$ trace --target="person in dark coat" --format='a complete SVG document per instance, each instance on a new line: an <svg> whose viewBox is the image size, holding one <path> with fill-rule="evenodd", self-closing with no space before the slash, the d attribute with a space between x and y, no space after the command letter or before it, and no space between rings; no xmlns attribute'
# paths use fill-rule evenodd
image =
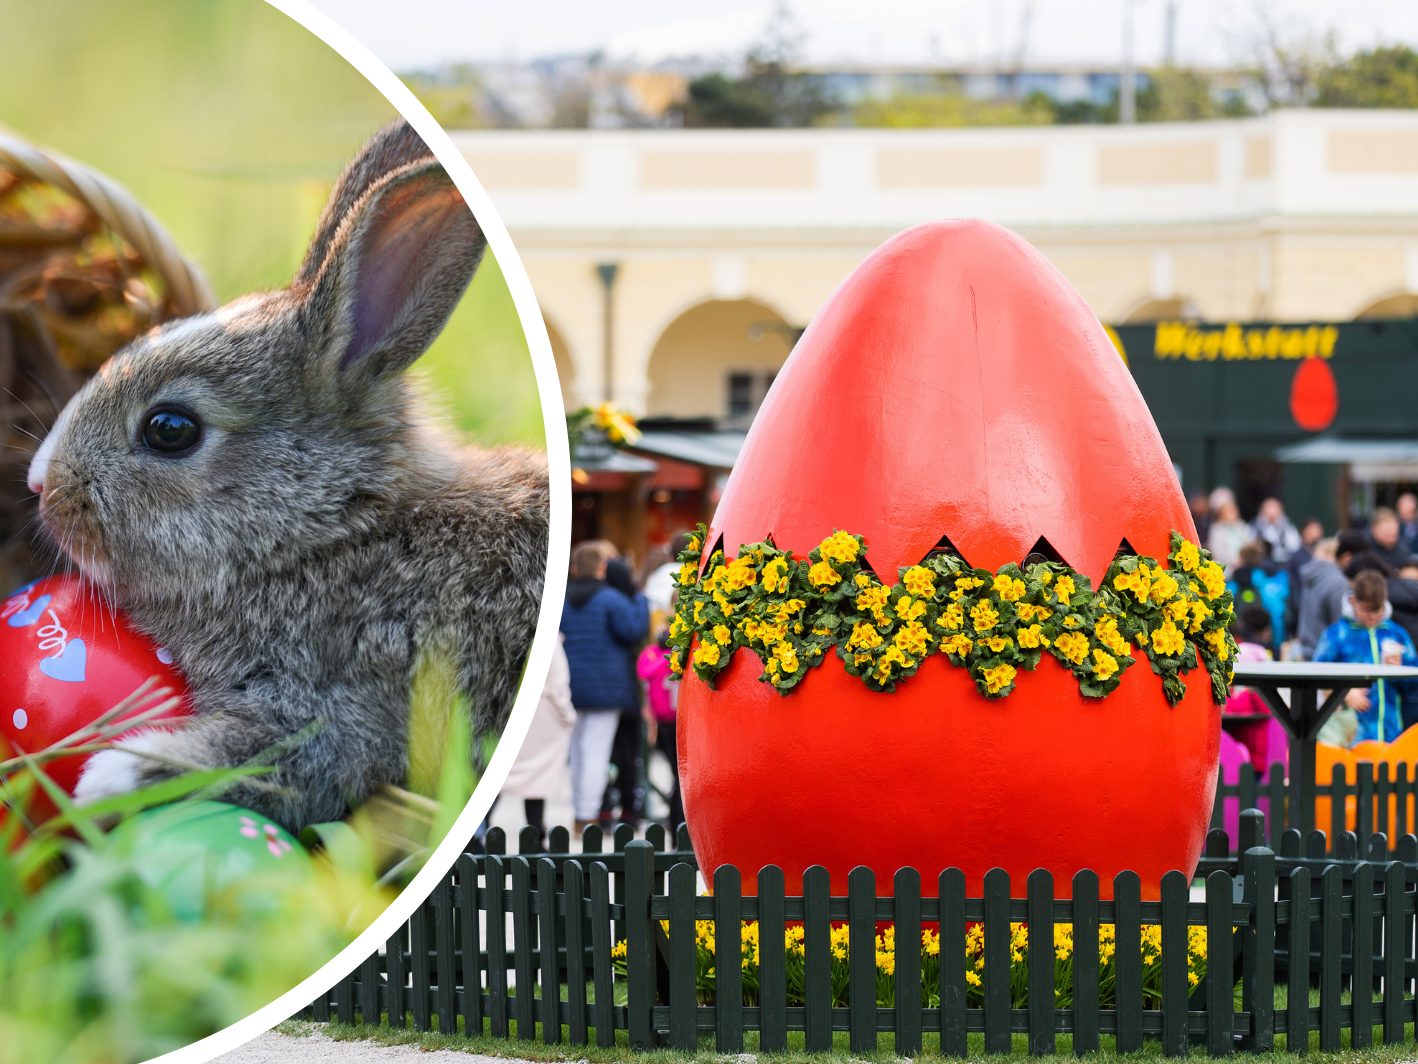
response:
<svg viewBox="0 0 1418 1064"><path fill-rule="evenodd" d="M1303 660L1311 660L1321 634L1343 615L1343 603L1351 590L1343 568L1369 547L1364 533L1346 529L1331 540L1323 540L1315 547L1313 559L1301 569L1297 635Z"/></svg>
<svg viewBox="0 0 1418 1064"><path fill-rule="evenodd" d="M635 662L640 648L637 644L632 653L631 670L637 696L635 706L622 708L612 748L610 761L615 773L603 796L600 818L602 822L611 822L619 806L619 818L622 822L637 823L643 816L645 790L642 784L644 745L644 724L641 695L642 689ZM640 593L640 588L628 563L621 557L609 559L606 570L606 583L632 600Z"/></svg>
<svg viewBox="0 0 1418 1064"><path fill-rule="evenodd" d="M1394 511L1387 508L1377 508L1371 517L1369 532L1370 550L1380 558L1391 571L1396 571L1408 564L1411 558L1411 552L1402 540L1400 522Z"/></svg>
<svg viewBox="0 0 1418 1064"><path fill-rule="evenodd" d="M599 540L580 543L571 552L571 571L560 625L571 675L572 701L578 713L571 741L570 764L574 816L578 832L598 818L609 773L611 751L622 711L639 707L640 686L634 670L635 652L648 635L649 615L648 602L642 594L627 595L606 584L607 563L619 553L610 542Z"/></svg>

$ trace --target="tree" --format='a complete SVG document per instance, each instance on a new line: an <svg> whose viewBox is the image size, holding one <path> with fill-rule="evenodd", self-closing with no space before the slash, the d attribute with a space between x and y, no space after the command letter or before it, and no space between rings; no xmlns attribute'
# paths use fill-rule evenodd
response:
<svg viewBox="0 0 1418 1064"><path fill-rule="evenodd" d="M745 57L743 73L736 77L717 72L690 81L681 114L686 127L806 127L834 108L832 98L817 78L794 69L805 38L784 0L779 1L760 41L750 48Z"/></svg>
<svg viewBox="0 0 1418 1064"><path fill-rule="evenodd" d="M1282 28L1275 11L1269 6L1257 1L1253 8L1256 24L1250 46L1253 57L1249 72L1258 82L1270 107L1307 107L1316 96L1318 84L1324 72L1337 64L1337 40L1333 29L1321 34L1291 25Z"/></svg>
<svg viewBox="0 0 1418 1064"><path fill-rule="evenodd" d="M1313 104L1320 107L1377 108L1418 108L1418 52L1406 45L1393 45L1362 51L1341 62L1326 67L1318 77Z"/></svg>

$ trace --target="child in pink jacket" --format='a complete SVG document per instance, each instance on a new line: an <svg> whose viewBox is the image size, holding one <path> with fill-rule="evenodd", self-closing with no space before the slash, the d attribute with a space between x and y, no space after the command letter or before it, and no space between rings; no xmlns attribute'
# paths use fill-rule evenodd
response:
<svg viewBox="0 0 1418 1064"><path fill-rule="evenodd" d="M662 630L656 642L644 647L637 660L637 673L646 686L645 715L648 741L666 755L673 773L673 783L669 801L668 827L672 833L684 819L679 784L675 721L677 708L678 682L671 677L667 630Z"/></svg>

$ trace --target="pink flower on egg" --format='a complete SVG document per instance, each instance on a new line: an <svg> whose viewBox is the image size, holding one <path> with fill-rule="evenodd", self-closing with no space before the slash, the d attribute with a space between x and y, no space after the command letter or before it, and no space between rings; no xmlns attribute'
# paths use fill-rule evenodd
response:
<svg viewBox="0 0 1418 1064"><path fill-rule="evenodd" d="M240 819L240 834L244 837L253 839L264 838L266 847L273 857L280 858L293 849L292 845L286 840L280 837L279 829L270 823L258 824L252 817L242 815Z"/></svg>

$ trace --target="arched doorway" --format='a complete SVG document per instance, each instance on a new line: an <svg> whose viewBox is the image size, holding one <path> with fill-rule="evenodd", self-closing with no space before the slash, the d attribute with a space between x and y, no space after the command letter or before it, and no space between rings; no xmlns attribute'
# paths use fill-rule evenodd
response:
<svg viewBox="0 0 1418 1064"><path fill-rule="evenodd" d="M1142 324L1160 321L1187 320L1198 320L1202 317L1199 308L1191 301L1181 296L1163 299L1153 298L1144 300L1121 318L1119 324Z"/></svg>
<svg viewBox="0 0 1418 1064"><path fill-rule="evenodd" d="M544 316L544 322L549 338L564 404L568 411L577 409L585 404L579 394L579 387L576 377L575 364L565 340L562 334L551 321Z"/></svg>
<svg viewBox="0 0 1418 1064"><path fill-rule="evenodd" d="M1370 303L1354 315L1354 320L1361 321L1418 317L1418 293L1404 291L1387 296Z"/></svg>
<svg viewBox="0 0 1418 1064"><path fill-rule="evenodd" d="M647 415L655 417L709 418L728 424L748 423L797 338L798 330L767 305L752 299L707 301L691 308L669 323L652 350L647 371L648 382Z"/></svg>

